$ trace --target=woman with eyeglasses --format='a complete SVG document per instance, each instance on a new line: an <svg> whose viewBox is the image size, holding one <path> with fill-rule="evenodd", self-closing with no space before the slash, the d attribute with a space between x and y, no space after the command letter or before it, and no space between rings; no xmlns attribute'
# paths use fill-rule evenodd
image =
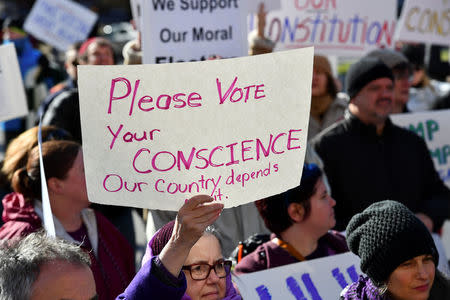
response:
<svg viewBox="0 0 450 300"><path fill-rule="evenodd" d="M231 262L223 259L219 240L209 226L219 217L224 205L220 203L211 203L214 199L205 195L198 195L189 199L179 210L175 221L170 222L161 228L153 237L149 243L142 267L128 287L117 299L151 299L216 300L222 299L233 300L240 300L241 296L236 292L231 281Z"/></svg>

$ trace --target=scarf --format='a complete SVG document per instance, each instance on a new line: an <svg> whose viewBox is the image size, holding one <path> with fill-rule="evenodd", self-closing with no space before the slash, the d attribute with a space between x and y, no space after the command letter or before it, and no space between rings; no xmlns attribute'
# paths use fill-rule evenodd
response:
<svg viewBox="0 0 450 300"><path fill-rule="evenodd" d="M310 112L311 116L315 118L320 124L322 120L324 115L329 108L332 103L334 99L331 96L327 94L327 95L315 97L312 97L311 104L311 108Z"/></svg>

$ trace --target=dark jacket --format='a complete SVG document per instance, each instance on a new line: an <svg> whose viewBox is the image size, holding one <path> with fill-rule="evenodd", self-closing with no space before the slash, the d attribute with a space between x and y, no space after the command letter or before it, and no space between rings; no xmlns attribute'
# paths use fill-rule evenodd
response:
<svg viewBox="0 0 450 300"><path fill-rule="evenodd" d="M97 292L100 300L108 300L113 299L124 290L133 277L135 269L134 262L134 254L131 248L125 239L111 223L99 213L95 212L94 216L96 224L98 241L97 242L98 246L97 255L95 255L93 250L82 246L88 252L91 259L91 267L95 280ZM2 201L4 206L3 219L5 223L0 229L0 240L17 238L25 236L42 228L41 220L37 213L31 201L26 201L22 195L18 193L10 193Z"/></svg>
<svg viewBox="0 0 450 300"><path fill-rule="evenodd" d="M72 90L77 88L77 81L72 78L68 78L67 80L62 83L61 84L61 89L58 90L48 95L40 105L38 109L38 118L40 115L44 115L50 105L53 101L55 99L61 94L70 90ZM36 121L39 122L39 120Z"/></svg>
<svg viewBox="0 0 450 300"><path fill-rule="evenodd" d="M82 142L81 133L80 113L79 102L79 96L77 88L72 88L63 91L55 97L47 107L47 109L43 116L42 121L42 125L51 125L62 128L69 132L77 142Z"/></svg>
<svg viewBox="0 0 450 300"><path fill-rule="evenodd" d="M244 257L242 259L236 266L234 271L236 275L254 272L300 262L298 259L293 256L287 251L271 240L259 246L258 246L256 250ZM334 231L330 231L319 239L317 249L304 259L309 260L347 252L348 248L346 242L345 237ZM271 237L272 238L276 237L273 233Z"/></svg>
<svg viewBox="0 0 450 300"><path fill-rule="evenodd" d="M353 215L362 211L372 203L388 199L395 200L404 204L414 212L422 212L428 215L437 223L441 222L449 216L450 192L439 177L436 171L425 143L419 136L412 132L394 125L389 118L386 122L382 135L377 135L375 126L363 124L359 119L347 112L345 119L327 129L313 140L312 144L324 163L324 170L328 178L332 192L332 196L336 201L335 211L337 221L336 230L343 230Z"/></svg>

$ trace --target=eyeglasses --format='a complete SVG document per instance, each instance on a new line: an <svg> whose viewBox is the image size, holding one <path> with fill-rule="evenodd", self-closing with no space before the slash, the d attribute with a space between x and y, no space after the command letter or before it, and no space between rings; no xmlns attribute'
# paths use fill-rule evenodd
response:
<svg viewBox="0 0 450 300"><path fill-rule="evenodd" d="M230 274L232 263L230 260L220 260L213 264L215 265L210 265L206 263L193 264L182 267L182 270L188 270L192 279L195 280L205 280L209 275L213 268L215 272L219 278L223 278Z"/></svg>

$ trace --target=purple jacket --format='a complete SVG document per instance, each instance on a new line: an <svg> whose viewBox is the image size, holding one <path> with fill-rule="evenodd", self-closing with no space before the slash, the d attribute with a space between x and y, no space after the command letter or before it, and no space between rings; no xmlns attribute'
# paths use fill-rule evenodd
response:
<svg viewBox="0 0 450 300"><path fill-rule="evenodd" d="M170 299L191 300L191 298L186 294L187 284L184 272L180 272L178 278L174 277L165 267L160 260L158 256L153 256L150 245L153 243L153 237L147 245L146 253L143 259L143 264L141 268L130 284L123 293L116 298L116 300L147 299ZM226 277L226 292L224 300L243 300L237 292L232 285L231 274Z"/></svg>
<svg viewBox="0 0 450 300"><path fill-rule="evenodd" d="M360 276L358 280L345 288L341 293L340 300L389 300L386 294L381 296L377 288L376 288L368 277Z"/></svg>

